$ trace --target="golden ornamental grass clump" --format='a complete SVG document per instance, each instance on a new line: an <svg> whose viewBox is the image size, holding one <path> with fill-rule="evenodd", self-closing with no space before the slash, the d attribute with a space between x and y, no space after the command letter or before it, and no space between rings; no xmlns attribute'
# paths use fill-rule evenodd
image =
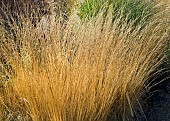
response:
<svg viewBox="0 0 170 121"><path fill-rule="evenodd" d="M5 58L8 61L11 68L6 68L6 75L9 76L7 82L6 80L0 88L0 120L37 121L88 121L129 120L136 115L136 110L139 109L142 111L142 98L149 87L147 84L150 74L154 69L158 67L164 58L161 53L168 41L169 34L166 32L169 25L170 12L168 7L164 7L163 10L155 14L147 25L139 25L134 29L131 24L122 23L121 29L118 25L120 18L117 18L112 24L112 17L108 14L103 24L103 20L102 13L88 22L80 22L80 25L75 27L75 25L71 19L67 22L65 28L61 28L61 23L59 19L55 18L54 22L46 32L42 31L41 27L37 24L36 28L29 20L23 20L22 28L14 27L14 32L19 43L20 52L17 51L16 43L12 41L10 36L3 37L5 34L0 37L1 41L0 55L6 53ZM2 29L1 31L6 31Z"/></svg>

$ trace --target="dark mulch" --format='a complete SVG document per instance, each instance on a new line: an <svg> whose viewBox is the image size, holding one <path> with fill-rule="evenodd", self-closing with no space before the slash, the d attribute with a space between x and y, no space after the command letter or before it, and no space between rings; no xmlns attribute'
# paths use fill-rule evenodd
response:
<svg viewBox="0 0 170 121"><path fill-rule="evenodd" d="M142 108L144 109L144 114L139 114L138 118L133 121L170 121L170 78L167 77L170 77L170 73L166 70L166 72L162 74L159 75L154 82L157 82L163 79L168 78L165 81L159 84L150 90L150 91L147 96L150 97L147 100L147 106ZM168 67L170 67L169 65ZM167 68L167 65L166 66Z"/></svg>

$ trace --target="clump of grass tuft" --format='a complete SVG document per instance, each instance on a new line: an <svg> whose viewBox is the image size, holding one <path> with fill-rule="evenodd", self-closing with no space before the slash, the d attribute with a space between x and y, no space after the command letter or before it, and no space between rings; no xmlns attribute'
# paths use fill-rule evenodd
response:
<svg viewBox="0 0 170 121"><path fill-rule="evenodd" d="M103 16L104 18L107 16L109 8L113 8L112 11L112 19L113 23L117 18L121 19L120 23L117 23L121 26L124 21L128 22L127 23L127 25L133 22L133 27L137 27L136 26L141 24L144 22L148 21L149 19L157 10L154 6L153 2L148 2L140 0L84 0L84 1L80 7L79 10L80 10L79 15L81 19L89 20L93 18L99 14L99 13L103 12Z"/></svg>
<svg viewBox="0 0 170 121"><path fill-rule="evenodd" d="M122 16L116 18L113 23L112 13L113 9L108 9L108 13L106 16L105 22L103 24L103 13L101 12L88 22L81 22L79 26L75 29L71 21L68 21L63 29L60 22L57 18L50 24L50 29L45 32L43 30L38 22L36 27L27 19L23 18L21 22L23 27L18 29L17 27L13 29L16 35L16 40L20 41L19 45L20 51L19 54L13 41L8 41L8 43L1 43L3 52L7 53L6 57L14 71L12 74L12 86L7 86L0 91L0 120L30 120L37 121L41 120L56 121L96 121L119 120L128 120L135 116L137 108L141 108L142 101L141 99L145 92L149 87L145 84L151 72L161 63L164 58L161 53L163 50L168 40L169 35L167 34L166 29L169 26L167 18L170 14L168 14L169 8L164 8L164 10L158 12L151 18L151 22L144 26L141 24L134 29L133 24L134 20L127 25L126 22L121 24L121 28L118 23L120 23ZM11 36L6 36L4 40L10 40Z"/></svg>

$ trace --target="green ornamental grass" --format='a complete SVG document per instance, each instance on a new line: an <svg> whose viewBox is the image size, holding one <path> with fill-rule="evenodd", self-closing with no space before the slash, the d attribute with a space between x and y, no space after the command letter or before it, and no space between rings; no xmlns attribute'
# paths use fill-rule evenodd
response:
<svg viewBox="0 0 170 121"><path fill-rule="evenodd" d="M106 17L108 13L108 10L111 6L112 10L112 17L113 23L117 18L121 19L120 24L119 22L120 26L125 21L126 21L128 25L131 21L132 22L134 27L147 21L156 11L156 10L154 7L152 2L145 2L141 0L84 0L79 9L79 14L78 14L82 20L90 20L96 16L101 12L103 13L103 17L105 18Z"/></svg>

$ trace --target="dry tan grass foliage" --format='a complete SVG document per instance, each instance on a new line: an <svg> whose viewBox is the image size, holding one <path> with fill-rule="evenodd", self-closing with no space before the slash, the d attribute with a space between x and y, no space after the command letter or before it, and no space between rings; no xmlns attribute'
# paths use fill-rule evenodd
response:
<svg viewBox="0 0 170 121"><path fill-rule="evenodd" d="M14 72L11 79L12 82L5 86L0 93L0 120L14 120L25 121L29 120L38 121L107 121L108 119L117 120L128 120L135 115L136 108L140 108L142 102L141 98L145 93L145 89L149 88L145 84L150 73L160 64L163 59L161 55L162 50L167 42L168 35L165 29L169 26L167 17L169 17L168 10L164 8L164 11L157 13L150 23L145 27L139 26L133 31L131 26L124 25L120 30L116 23L120 20L118 18L112 26L112 20L109 14L104 24L102 23L103 19L100 15L94 19L87 23L82 23L76 28L69 20L65 29L61 29L59 19L55 20L49 31L44 32L41 28L32 26L32 23L28 21L23 23L23 29L15 29L16 37L22 43L20 46L21 51L20 56L13 46L16 43L1 43L4 52L8 52L6 56L9 60Z"/></svg>

